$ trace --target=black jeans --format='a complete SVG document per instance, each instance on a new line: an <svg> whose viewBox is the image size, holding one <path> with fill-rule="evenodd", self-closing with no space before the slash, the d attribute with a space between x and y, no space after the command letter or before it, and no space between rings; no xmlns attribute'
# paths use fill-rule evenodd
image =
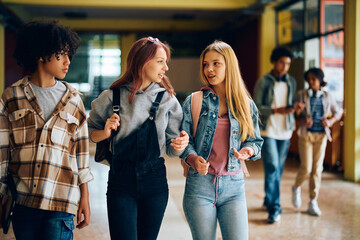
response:
<svg viewBox="0 0 360 240"><path fill-rule="evenodd" d="M166 172L164 164L157 169L154 169L149 172L136 177L135 167L127 165L122 167L121 174L113 175L109 173L109 182L107 196L107 204L110 235L112 239L137 240L156 240L168 201L168 187L166 179Z"/></svg>

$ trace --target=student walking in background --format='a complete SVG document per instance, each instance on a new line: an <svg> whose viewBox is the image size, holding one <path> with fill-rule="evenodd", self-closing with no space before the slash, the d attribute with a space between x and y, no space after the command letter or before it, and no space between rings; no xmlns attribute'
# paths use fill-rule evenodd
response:
<svg viewBox="0 0 360 240"><path fill-rule="evenodd" d="M13 227L15 238L20 240L51 239L72 239L74 226L74 215L77 215L77 227L82 228L88 225L90 220L90 212L88 188L88 184L93 178L89 165L89 152L88 132L85 109L79 93L67 83L56 79L64 79L69 69L70 61L77 49L79 40L78 36L67 27L63 27L55 22L32 22L25 25L18 33L17 44L14 55L20 65L31 74L18 81L4 91L0 103L0 137L1 141L0 162L0 195L4 191L7 173L16 185L17 199L13 217Z"/></svg>
<svg viewBox="0 0 360 240"><path fill-rule="evenodd" d="M294 106L296 91L296 82L294 78L287 73L290 67L293 56L292 52L286 48L280 47L273 50L270 58L273 68L270 72L258 80L255 87L254 96L254 100L259 110L261 122L261 135L265 141L262 150L262 154L265 176L265 196L263 205L265 206L268 212L268 217L267 221L271 224L280 220L282 211L280 200L280 184L292 134L295 127Z"/></svg>
<svg viewBox="0 0 360 240"><path fill-rule="evenodd" d="M120 129L113 139L114 148L113 157L110 164L107 195L107 202L110 233L112 239L141 240L156 240L168 201L168 186L163 156L166 154L170 156L179 156L188 144L189 136L183 131L179 131L183 115L181 107L174 95L174 91L169 80L164 73L169 70L167 64L170 58L170 51L169 46L152 37L140 39L134 43L127 58L127 67L125 73L97 98L93 101L89 121L89 132L92 141L97 142L110 138L112 130ZM113 113L113 92L115 88L120 88L120 114Z"/></svg>
<svg viewBox="0 0 360 240"><path fill-rule="evenodd" d="M317 200L321 183L321 176L323 169L323 163L328 139L330 141L332 141L330 131L330 127L341 118L343 112L329 92L322 90L326 83L324 80L324 74L322 70L318 68L312 68L304 73L305 80L309 83L309 89L299 90L297 97L298 104L296 110L296 116L299 120L300 125L297 132L298 136L298 146L301 163L296 177L294 186L292 188L292 200L293 204L296 208L300 207L302 202L301 197L301 186L305 179L309 176L309 195L310 199L307 212L311 215L316 216L321 216L321 211L318 205Z"/></svg>
<svg viewBox="0 0 360 240"><path fill-rule="evenodd" d="M248 239L248 222L246 200L245 196L244 167L240 162L248 159L255 160L260 158L261 154L262 139L260 135L258 123L258 111L247 90L244 82L241 77L237 58L231 47L227 43L216 41L204 50L200 57L201 68L200 73L202 81L206 86L202 90L202 101L196 133L193 126L194 122L191 110L192 99L189 95L183 104L184 118L181 128L186 131L190 137L190 142L181 157L190 167L187 177L183 202L184 211L194 240L203 240L216 239L217 219L220 225L223 240L238 239Z"/></svg>

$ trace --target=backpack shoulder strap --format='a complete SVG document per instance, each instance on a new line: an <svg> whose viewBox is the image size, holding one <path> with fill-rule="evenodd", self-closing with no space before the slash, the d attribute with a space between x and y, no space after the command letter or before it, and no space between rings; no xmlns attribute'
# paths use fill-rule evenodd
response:
<svg viewBox="0 0 360 240"><path fill-rule="evenodd" d="M115 87L114 89L113 87L113 107L112 105L113 113L114 113L118 114L120 117L120 89L119 87ZM118 127L116 131L112 131L112 136L116 135L119 131L120 128Z"/></svg>
<svg viewBox="0 0 360 240"><path fill-rule="evenodd" d="M119 115L120 109L120 89L119 87L115 87L113 90L113 112Z"/></svg>
<svg viewBox="0 0 360 240"><path fill-rule="evenodd" d="M198 91L191 94L191 111L193 122L193 136L194 138L196 133L198 122L200 115L202 105L203 93L202 91Z"/></svg>

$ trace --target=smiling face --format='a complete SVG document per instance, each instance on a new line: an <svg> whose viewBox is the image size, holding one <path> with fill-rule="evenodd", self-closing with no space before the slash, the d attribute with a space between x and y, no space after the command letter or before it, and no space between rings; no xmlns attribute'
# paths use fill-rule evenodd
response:
<svg viewBox="0 0 360 240"><path fill-rule="evenodd" d="M51 55L50 60L49 62L47 58L45 63L40 60L39 62L38 69L44 76L48 75L50 79L55 77L58 79L64 79L69 69L70 61L69 57L66 53L62 52L58 54L58 58L53 54Z"/></svg>
<svg viewBox="0 0 360 240"><path fill-rule="evenodd" d="M211 50L213 51L208 51L205 55L203 61L203 73L208 81L209 85L214 86L222 85L225 86L225 75L226 77L225 69L226 71L225 61L224 57L219 53L215 51Z"/></svg>
<svg viewBox="0 0 360 240"><path fill-rule="evenodd" d="M153 82L160 83L164 77L165 76L165 72L169 69L167 65L167 55L165 50L161 47L159 47L156 52L155 56L152 59L145 63L142 76L143 76L143 82L141 88L143 90L144 90Z"/></svg>
<svg viewBox="0 0 360 240"><path fill-rule="evenodd" d="M310 71L307 75L307 80L311 89L315 91L316 91L320 90L321 86L319 78L318 78L311 72Z"/></svg>

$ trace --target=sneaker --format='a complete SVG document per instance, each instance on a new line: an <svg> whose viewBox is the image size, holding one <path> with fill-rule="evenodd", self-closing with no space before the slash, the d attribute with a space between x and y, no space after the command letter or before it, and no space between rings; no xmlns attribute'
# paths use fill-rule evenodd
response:
<svg viewBox="0 0 360 240"><path fill-rule="evenodd" d="M301 187L297 187L297 189L294 185L292 188L292 202L295 207L298 208L300 207L302 202L301 197Z"/></svg>
<svg viewBox="0 0 360 240"><path fill-rule="evenodd" d="M320 209L316 200L311 200L309 203L308 207L308 211L307 211L310 215L315 216L321 216L322 213Z"/></svg>
<svg viewBox="0 0 360 240"><path fill-rule="evenodd" d="M268 224L272 224L276 222L279 222L281 219L280 210L277 210L269 212L269 215L267 221Z"/></svg>

